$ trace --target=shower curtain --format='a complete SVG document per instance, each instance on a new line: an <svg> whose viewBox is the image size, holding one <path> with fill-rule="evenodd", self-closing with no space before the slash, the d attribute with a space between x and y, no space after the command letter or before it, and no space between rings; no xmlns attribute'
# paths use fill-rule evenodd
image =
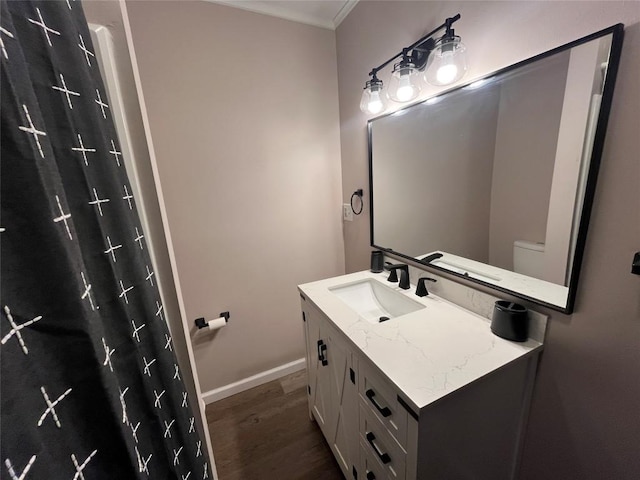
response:
<svg viewBox="0 0 640 480"><path fill-rule="evenodd" d="M198 435L173 348L132 190L126 173L105 90L80 2L72 0L50 1L1 1L0 25L1 99L0 251L1 477L14 480L59 479L207 479L211 474L206 448Z"/></svg>

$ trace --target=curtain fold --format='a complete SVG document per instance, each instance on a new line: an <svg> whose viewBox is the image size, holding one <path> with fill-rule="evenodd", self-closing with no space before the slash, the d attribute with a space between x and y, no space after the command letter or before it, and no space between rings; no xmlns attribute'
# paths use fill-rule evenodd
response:
<svg viewBox="0 0 640 480"><path fill-rule="evenodd" d="M1 432L2 479L117 479L140 478L191 480L211 477L206 448L195 430L195 422L174 353L132 189L126 173L105 90L80 2L72 1L2 1L0 19L1 102L0 213L0 294Z"/></svg>

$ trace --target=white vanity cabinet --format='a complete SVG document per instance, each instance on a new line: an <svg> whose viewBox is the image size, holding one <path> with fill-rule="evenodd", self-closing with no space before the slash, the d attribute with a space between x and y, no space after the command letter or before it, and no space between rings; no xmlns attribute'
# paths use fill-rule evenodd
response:
<svg viewBox="0 0 640 480"><path fill-rule="evenodd" d="M303 297L302 306L307 352L309 410L310 414L320 427L346 478L405 479L408 412L397 402L397 395L387 381L372 372L364 361L360 370L358 355L345 336L310 302ZM364 477L357 476L362 470ZM397 438L402 440L403 449Z"/></svg>
<svg viewBox="0 0 640 480"><path fill-rule="evenodd" d="M437 304L438 317L448 315L445 323L434 322L424 315L434 314L434 308L383 324L368 324L349 314L327 291L329 283L315 282L300 286L307 354L309 414L316 420L347 479L388 480L509 480L517 478L518 460L541 343L515 344L486 333L488 327L467 311L448 313L455 306ZM443 366L436 363L452 359L456 361ZM355 273L344 278L358 278ZM413 329L424 327L430 331ZM429 400L425 392L435 399Z"/></svg>

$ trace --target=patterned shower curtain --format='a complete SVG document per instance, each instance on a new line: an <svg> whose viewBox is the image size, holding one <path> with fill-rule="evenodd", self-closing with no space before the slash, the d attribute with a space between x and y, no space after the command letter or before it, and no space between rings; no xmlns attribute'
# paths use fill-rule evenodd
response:
<svg viewBox="0 0 640 480"><path fill-rule="evenodd" d="M0 332L1 392L1 479L23 480L206 479L211 475L206 449L198 435L168 331L154 273L111 116L111 112L82 9L79 1L2 1L0 20L1 100Z"/></svg>

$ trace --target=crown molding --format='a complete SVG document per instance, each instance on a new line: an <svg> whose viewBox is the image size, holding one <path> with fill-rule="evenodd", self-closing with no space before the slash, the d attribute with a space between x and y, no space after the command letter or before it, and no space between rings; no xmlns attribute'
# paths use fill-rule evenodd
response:
<svg viewBox="0 0 640 480"><path fill-rule="evenodd" d="M280 18L296 22L323 28L333 30L338 26L355 6L359 0L346 0L333 19L323 18L313 15L285 8L272 2L264 1L238 0L203 0L208 2L220 4L244 10Z"/></svg>

